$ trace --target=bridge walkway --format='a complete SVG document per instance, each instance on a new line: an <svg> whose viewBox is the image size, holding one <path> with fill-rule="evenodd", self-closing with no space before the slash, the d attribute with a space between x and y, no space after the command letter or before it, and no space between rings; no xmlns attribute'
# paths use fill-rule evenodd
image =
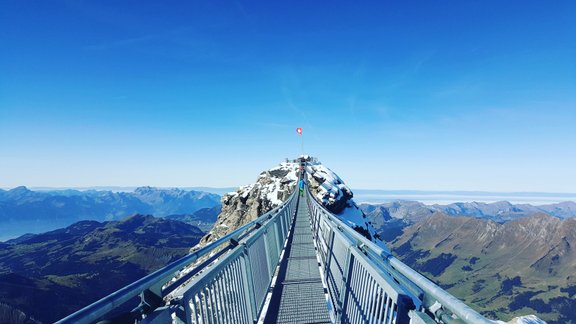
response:
<svg viewBox="0 0 576 324"><path fill-rule="evenodd" d="M306 195L299 200L297 211L282 263L281 263L276 284L273 290L269 307L265 319L265 323L331 323L326 296L322 282L319 266L313 241L311 224Z"/></svg>

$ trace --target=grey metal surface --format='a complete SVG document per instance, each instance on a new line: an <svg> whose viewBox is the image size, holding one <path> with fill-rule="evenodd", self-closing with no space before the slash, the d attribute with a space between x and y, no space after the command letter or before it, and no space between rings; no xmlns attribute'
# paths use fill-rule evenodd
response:
<svg viewBox="0 0 576 324"><path fill-rule="evenodd" d="M273 298L269 310L266 322L285 323L331 323L327 304L312 236L308 206L304 198L300 201L294 224L292 236L289 240L291 249L287 249L286 262L281 265L286 268L281 270L282 275L273 294L280 294L279 298Z"/></svg>
<svg viewBox="0 0 576 324"><path fill-rule="evenodd" d="M280 309L276 322L279 323L292 323L296 324L305 323L331 323L326 304L326 301L323 292L323 287L321 281L316 282L302 283L293 283L285 285L282 293Z"/></svg>

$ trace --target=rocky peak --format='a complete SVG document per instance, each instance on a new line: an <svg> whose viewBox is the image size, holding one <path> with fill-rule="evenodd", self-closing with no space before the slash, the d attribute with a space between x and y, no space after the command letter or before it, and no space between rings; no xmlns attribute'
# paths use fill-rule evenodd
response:
<svg viewBox="0 0 576 324"><path fill-rule="evenodd" d="M48 196L48 194L44 192L35 192L30 190L24 186L20 186L14 188L7 191L0 192L0 201L16 202L18 204L30 203L41 200Z"/></svg>
<svg viewBox="0 0 576 324"><path fill-rule="evenodd" d="M364 213L353 200L353 193L350 189L338 175L322 164L317 159L307 159L306 174L308 184L313 197L328 210L340 218L345 223L370 240L384 248L386 248L384 244L380 241L376 231Z"/></svg>
<svg viewBox="0 0 576 324"><path fill-rule="evenodd" d="M162 189L154 187L146 186L142 187L139 187L135 189L134 193L138 196L164 196L168 195L171 196L175 196L175 197L184 195L188 192L186 191L178 188L174 188Z"/></svg>
<svg viewBox="0 0 576 324"><path fill-rule="evenodd" d="M30 192L30 190L25 186L19 186L14 188L10 190L9 191L9 192L14 193L23 193Z"/></svg>
<svg viewBox="0 0 576 324"><path fill-rule="evenodd" d="M253 220L280 205L283 201L287 200L297 184L299 165L297 161L287 161L269 170L262 172L258 177L255 183L238 188L236 191L225 194L221 199L222 209L212 230L201 241L200 245L216 240L239 227Z"/></svg>
<svg viewBox="0 0 576 324"><path fill-rule="evenodd" d="M4 193L5 198L10 199L19 199L31 196L34 193L26 187L24 186L19 186L5 192Z"/></svg>
<svg viewBox="0 0 576 324"><path fill-rule="evenodd" d="M156 188L149 186L141 186L143 187L139 187L134 190L135 193L140 194L142 195L151 193L157 191L157 188Z"/></svg>
<svg viewBox="0 0 576 324"><path fill-rule="evenodd" d="M541 239L549 238L556 235L562 226L562 220L543 213L540 213L527 217L515 220L508 223L503 228L508 235L512 235L518 237Z"/></svg>
<svg viewBox="0 0 576 324"><path fill-rule="evenodd" d="M306 168L307 179L311 192L314 193L315 198L321 203L330 211L336 214L340 213L348 206L348 202L353 198L353 193L336 174L326 167L318 162L309 162Z"/></svg>
<svg viewBox="0 0 576 324"><path fill-rule="evenodd" d="M309 188L314 198L332 213L338 216L341 220L360 233L384 247L383 243L374 239L379 236L364 214L352 199L353 193L337 175L314 158L303 156L296 160L284 162L277 166L260 174L255 183L241 187L237 190L223 196L221 200L222 210L211 232L202 239L201 245L215 240L260 216L278 206L287 199L297 185L298 175L301 160L307 161L306 174Z"/></svg>

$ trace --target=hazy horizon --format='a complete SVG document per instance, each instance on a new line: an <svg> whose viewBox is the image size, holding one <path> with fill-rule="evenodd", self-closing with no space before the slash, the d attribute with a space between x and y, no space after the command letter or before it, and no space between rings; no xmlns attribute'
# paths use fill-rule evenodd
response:
<svg viewBox="0 0 576 324"><path fill-rule="evenodd" d="M438 204L442 205L459 202L479 202L490 203L500 201L507 201L513 204L523 204L540 205L551 204L569 201L576 202L576 193L548 192L512 192L478 191L452 190L448 191L438 190L407 190L351 188L354 194L354 200L358 203L380 204L382 203L403 200L418 201L427 204ZM106 186L84 187L30 187L26 186L29 190L36 191L57 191L72 190L85 191L90 190L120 192L133 192L136 188L145 186ZM175 189L203 191L222 195L228 192L234 191L239 187L216 187L194 186L178 187L168 186L166 187L154 187L160 189ZM6 188L0 187L3 190L10 190L15 188Z"/></svg>
<svg viewBox="0 0 576 324"><path fill-rule="evenodd" d="M131 191L141 187L149 187L163 189L201 190L202 189L212 190L235 189L247 185L247 183L236 186L225 186L221 187L205 186L156 186L143 184L143 185L103 186L37 186L19 185L12 187L0 187L3 190L9 190L24 186L30 190L39 191L77 190L79 191L92 190L125 191ZM372 192L385 194L386 193L404 193L408 194L429 193L440 193L460 195L461 194L514 194L521 195L532 194L555 195L561 195L569 196L576 195L576 192L561 192L539 191L505 191L483 190L438 190L416 189L401 189L379 188L356 188L355 191Z"/></svg>

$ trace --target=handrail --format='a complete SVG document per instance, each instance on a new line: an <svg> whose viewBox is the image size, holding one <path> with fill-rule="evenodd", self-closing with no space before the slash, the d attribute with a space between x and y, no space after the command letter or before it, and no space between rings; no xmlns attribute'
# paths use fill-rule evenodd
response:
<svg viewBox="0 0 576 324"><path fill-rule="evenodd" d="M183 269L202 257L207 255L224 244L236 245L238 240L241 236L245 237L261 226L263 222L276 216L285 208L290 204L296 193L295 189L288 199L280 205L254 220L244 225L230 233L190 254L185 256L158 270L111 294L60 320L55 323L90 323L96 321L128 301L138 296L146 290L150 290L154 287L161 287L169 282ZM174 287L169 291L161 291L162 298L179 287Z"/></svg>
<svg viewBox="0 0 576 324"><path fill-rule="evenodd" d="M364 252L365 256L373 260L378 265L387 270L394 270L409 280L416 286L422 290L426 295L439 303L436 307L440 306L448 310L459 318L467 323L479 323L492 324L496 322L486 318L452 295L447 292L393 256L389 250L378 245L368 239L356 231L329 211L313 197L312 193L308 189L309 200L314 208L330 223L332 228L344 233L350 241ZM438 317L443 317L441 313Z"/></svg>

